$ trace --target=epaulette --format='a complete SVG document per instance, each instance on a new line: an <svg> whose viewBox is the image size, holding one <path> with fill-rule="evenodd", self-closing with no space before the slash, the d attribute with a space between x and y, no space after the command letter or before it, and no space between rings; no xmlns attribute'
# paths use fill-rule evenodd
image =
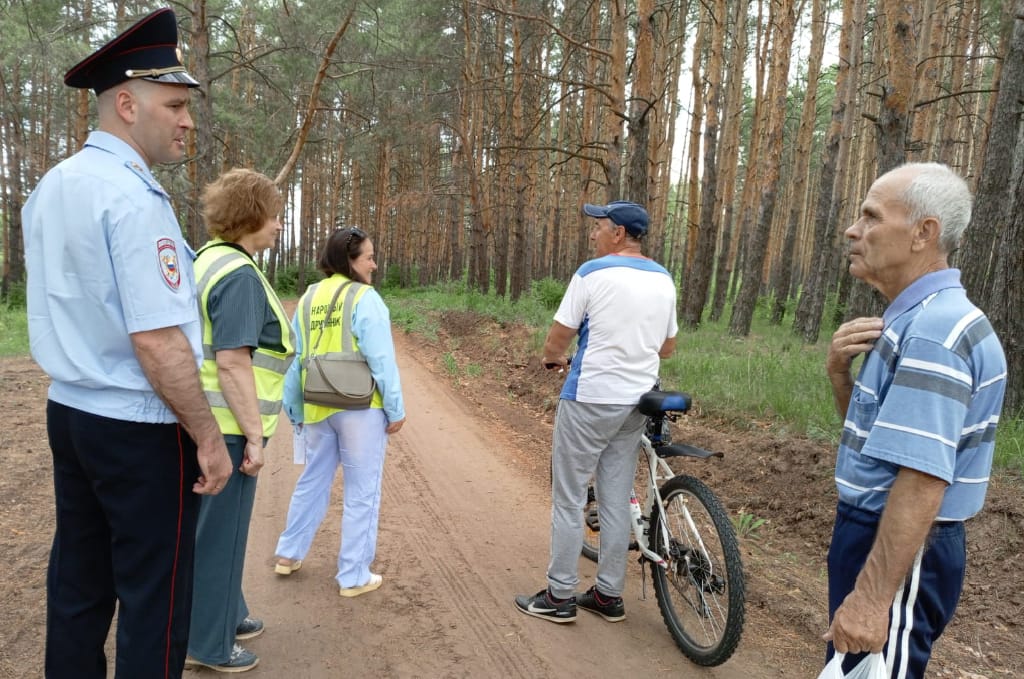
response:
<svg viewBox="0 0 1024 679"><path fill-rule="evenodd" d="M125 162L125 167L142 180L150 190L169 198L169 194L162 187L149 172L136 162L131 159Z"/></svg>

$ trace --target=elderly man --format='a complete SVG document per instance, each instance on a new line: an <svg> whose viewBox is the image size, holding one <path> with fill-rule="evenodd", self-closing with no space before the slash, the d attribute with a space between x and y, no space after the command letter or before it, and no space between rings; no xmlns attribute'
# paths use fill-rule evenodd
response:
<svg viewBox="0 0 1024 679"><path fill-rule="evenodd" d="M558 405L552 445L552 508L551 551L546 588L534 595L517 595L515 605L523 613L558 623L574 622L578 606L613 622L625 619L623 595L630 528L629 498L637 465L639 441L645 419L636 408L641 395L652 388L659 374L659 358L668 358L674 352L677 329L675 285L671 275L663 267L641 254L641 242L648 229L648 213L638 204L616 200L606 206L584 205L584 213L596 219L590 234L597 257L585 263L574 273L545 341L543 362L548 366L566 368L566 353L573 338L578 335L578 350L572 362ZM587 499L587 485L593 475L599 504L601 547L596 584L584 593L574 593L579 581L577 565L583 542L583 508Z"/></svg>
<svg viewBox="0 0 1024 679"><path fill-rule="evenodd" d="M49 171L34 190L23 211L30 343L33 357L51 378L47 407L47 426L54 467L56 530L48 569L45 673L48 679L106 677L104 646L116 604L118 612L116 673L118 677L180 677L185 659L191 601L194 538L200 494L218 494L232 469L224 440L206 402L198 377L202 346L191 253L184 242L169 197L148 169L154 164L181 161L192 122L188 112L189 88L197 85L179 61L176 16L166 8L149 15L71 69L64 78L67 85L96 91L99 129L90 134L84 148Z"/></svg>
<svg viewBox="0 0 1024 679"><path fill-rule="evenodd" d="M848 228L850 273L877 289L890 302L882 318L859 318L843 324L834 334L825 363L838 412L845 417L836 470L839 504L828 558L830 626L824 638L829 642L828 655L847 652L846 670L859 662L863 653L884 651L890 677L923 678L933 644L954 614L961 590L966 559L964 522L982 508L992 463L995 431L1004 396L1007 369L1002 347L985 315L968 300L958 270L949 268L948 257L958 244L970 218L971 196L964 181L943 164L905 164L879 177L870 188L857 221ZM860 353L867 354L855 382L851 376L851 361Z"/></svg>

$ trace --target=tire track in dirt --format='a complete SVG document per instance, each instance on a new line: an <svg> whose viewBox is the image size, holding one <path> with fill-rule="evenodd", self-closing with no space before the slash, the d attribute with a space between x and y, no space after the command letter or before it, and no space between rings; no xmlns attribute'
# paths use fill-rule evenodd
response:
<svg viewBox="0 0 1024 679"><path fill-rule="evenodd" d="M355 599L340 599L334 579L342 489L341 478L336 481L328 515L301 570L288 578L272 575L273 551L300 467L291 464L291 430L285 421L271 442L268 465L261 474L248 554L244 591L253 614L265 618L268 633L245 644L261 656L261 665L247 676L292 676L307 679L332 679L336 677L486 677L531 678L681 673L696 678L738 679L785 676L766 666L762 655L741 650L726 666L710 669L695 667L677 650L664 627L653 596L641 601L638 567L631 563L627 591L628 621L614 625L582 612L573 625L555 625L520 614L511 603L516 593L531 593L543 586L548 555L550 500L548 487L525 472L536 463L516 442L516 434L458 393L451 380L426 368L432 358L410 338L397 334L396 341L408 416L406 426L390 440L385 468L377 556L373 569L385 577L381 589ZM594 580L593 564L580 560L582 587Z"/></svg>

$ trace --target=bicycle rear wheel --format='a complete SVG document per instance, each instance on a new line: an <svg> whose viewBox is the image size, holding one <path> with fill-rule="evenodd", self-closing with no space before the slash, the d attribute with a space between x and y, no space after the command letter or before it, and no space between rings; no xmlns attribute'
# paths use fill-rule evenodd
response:
<svg viewBox="0 0 1024 679"><path fill-rule="evenodd" d="M581 552L584 557L594 562L598 561L600 545L600 530L598 518L598 505L593 484L590 483L587 490L587 503L583 509L584 521L584 538Z"/></svg>
<svg viewBox="0 0 1024 679"><path fill-rule="evenodd" d="M692 661L703 666L719 666L733 654L741 637L744 620L744 580L740 553L733 528L721 504L709 488L696 478L680 475L669 480L659 489L664 506L653 511L650 533L652 548L669 563L667 569L651 562L653 584L664 622L680 650ZM661 526L663 522L667 528L668 544L664 544Z"/></svg>

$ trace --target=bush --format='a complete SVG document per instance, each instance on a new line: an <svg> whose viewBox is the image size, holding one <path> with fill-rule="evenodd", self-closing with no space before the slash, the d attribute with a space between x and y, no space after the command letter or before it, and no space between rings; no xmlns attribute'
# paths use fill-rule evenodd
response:
<svg viewBox="0 0 1024 679"><path fill-rule="evenodd" d="M563 282L549 277L532 282L531 289L531 294L545 309L552 310L556 310L565 292L567 285Z"/></svg>
<svg viewBox="0 0 1024 679"><path fill-rule="evenodd" d="M274 287L280 297L295 297L299 296L300 292L297 288L300 270L299 265L289 265L277 269L274 285ZM307 265L305 273L305 283L306 287L323 279L322 273L312 265Z"/></svg>
<svg viewBox="0 0 1024 679"><path fill-rule="evenodd" d="M10 307L25 309L27 304L26 299L26 286L24 282L11 284L3 296L0 302Z"/></svg>
<svg viewBox="0 0 1024 679"><path fill-rule="evenodd" d="M0 303L0 356L19 355L27 353L29 348L27 315L23 298L22 303L18 305L6 303Z"/></svg>

